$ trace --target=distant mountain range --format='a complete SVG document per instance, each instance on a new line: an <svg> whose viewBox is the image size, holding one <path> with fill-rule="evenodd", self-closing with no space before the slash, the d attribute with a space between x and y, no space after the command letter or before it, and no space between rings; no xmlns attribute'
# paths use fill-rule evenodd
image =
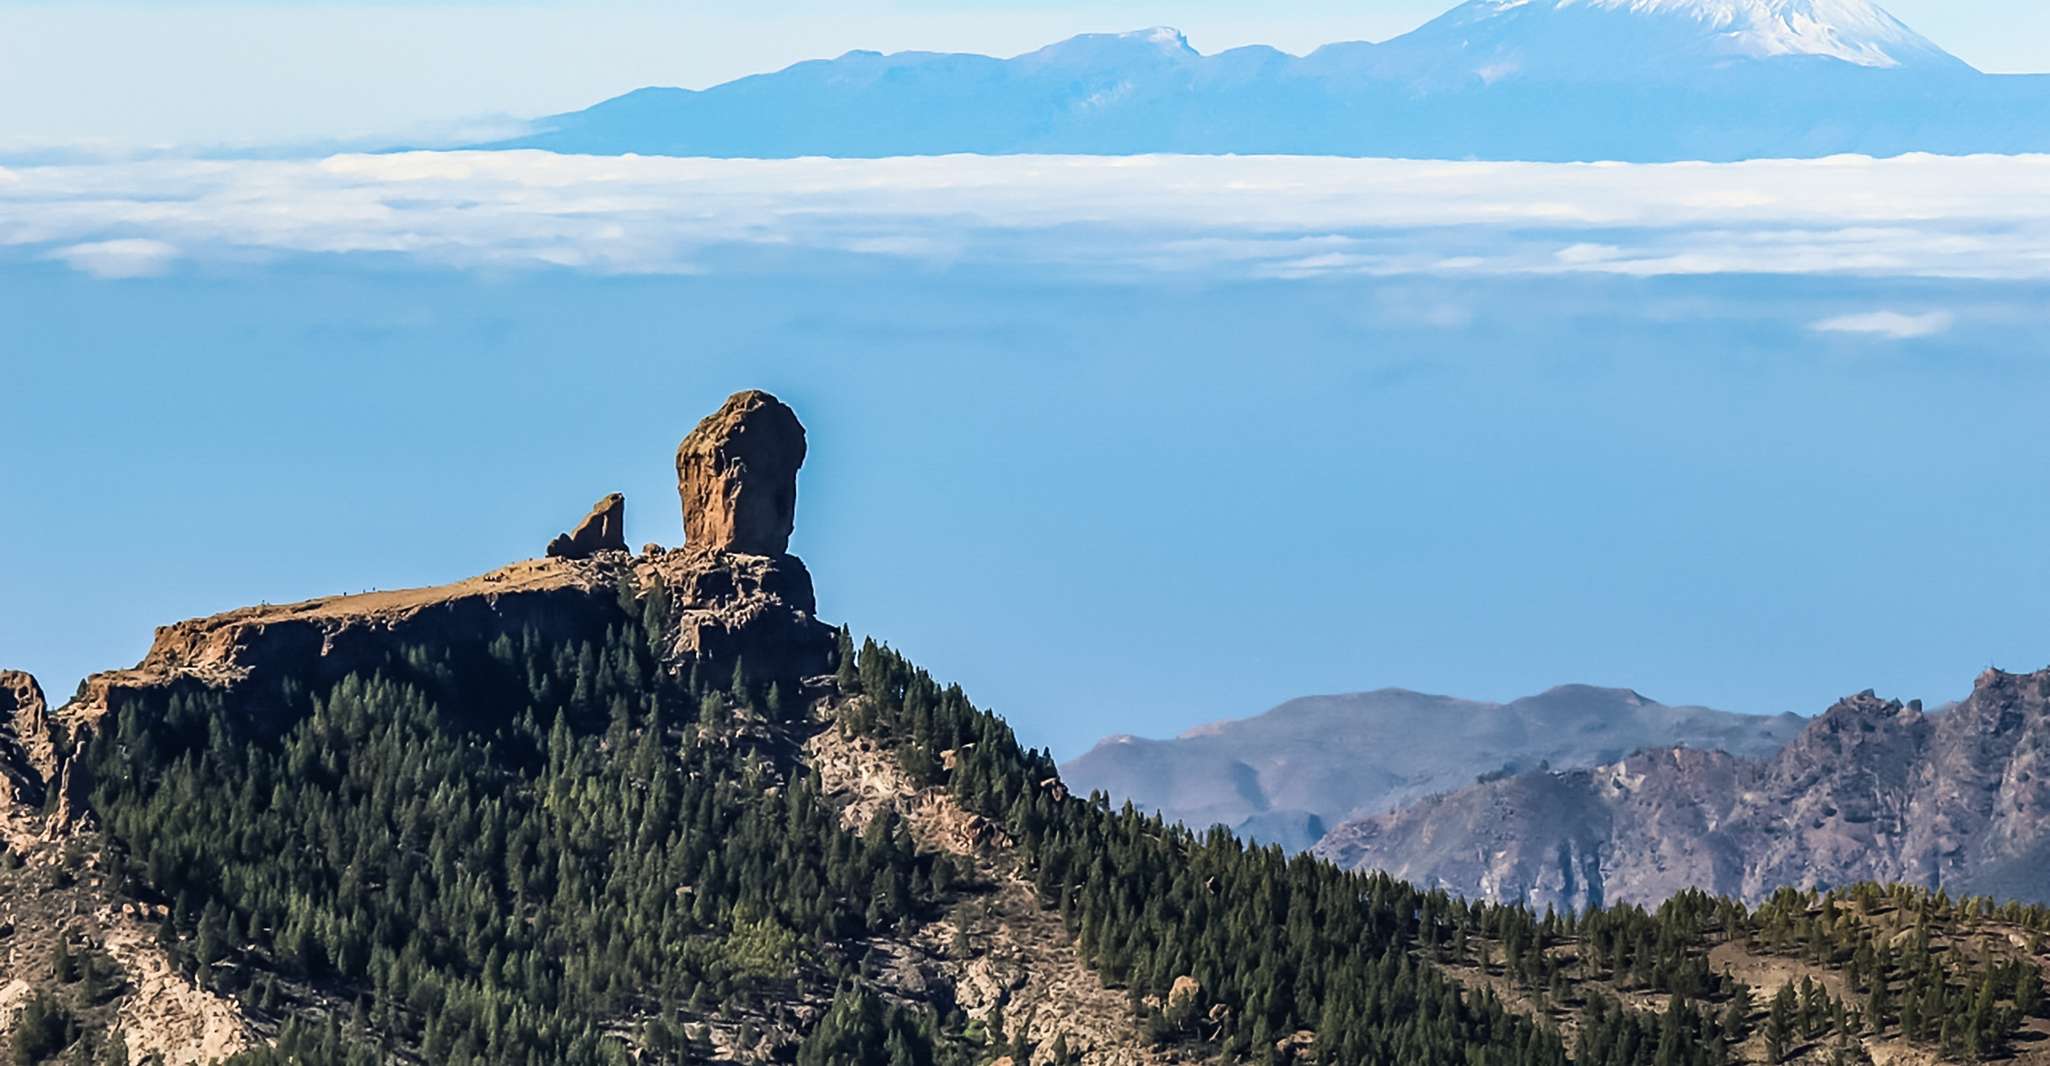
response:
<svg viewBox="0 0 2050 1066"><path fill-rule="evenodd" d="M526 135L476 147L545 149L565 153L758 157L1045 153L1293 154L1537 160L1715 161L1765 157L2050 151L2050 75L1983 75L1867 0L1471 0L1417 30L1384 43L1334 43L1301 57L1258 46L1202 56L1174 29L1081 36L1009 59L970 54L854 52L704 89L644 88L577 112L544 118Z"/></svg>
<svg viewBox="0 0 2050 1066"><path fill-rule="evenodd" d="M2050 670L2027 676L1988 671L1963 703L1931 712L1866 692L1837 703L1777 754L1757 759L1715 751L1653 750L1592 769L1514 775L1336 826L1313 850L1347 867L1380 870L1458 895L1565 908L1633 902L1651 905L1688 886L1755 902L1784 886L1823 890L1868 881L1895 882L1965 894L2050 902Z"/></svg>
<svg viewBox="0 0 2050 1066"><path fill-rule="evenodd" d="M1346 818L1375 814L1489 777L1508 777L1547 768L1577 769L1615 761L1641 749L1683 746L1769 756L1799 734L1805 722L1797 716L1759 717L1701 708L1665 706L1628 690L1569 685L1500 705L1394 689L1292 700L1254 718L1205 726L1172 740L1113 737L1063 767L1063 776L1079 791L1099 790L1195 828L1222 823L1245 837L1302 851Z"/></svg>

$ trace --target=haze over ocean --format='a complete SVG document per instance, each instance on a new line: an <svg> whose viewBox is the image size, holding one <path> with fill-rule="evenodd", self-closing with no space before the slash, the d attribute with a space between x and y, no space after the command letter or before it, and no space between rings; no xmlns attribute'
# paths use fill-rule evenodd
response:
<svg viewBox="0 0 2050 1066"><path fill-rule="evenodd" d="M134 4L20 5L0 14L0 94L40 105L0 129L0 365L9 408L0 493L30 517L0 526L0 665L32 668L60 695L86 672L133 663L156 624L261 600L447 581L536 553L604 492L626 490L631 541L680 539L666 455L697 416L735 388L768 387L795 405L814 435L796 533L829 617L890 638L1065 757L1107 733L1168 733L1307 693L1398 686L1499 700L1571 681L1633 687L1664 702L1811 714L1857 689L1943 702L1985 667L2039 668L2050 607L2044 396L2050 396L2050 156L1909 156L1653 166L1236 156L953 156L872 160L583 157L544 152L333 154L337 146L485 143L641 85L701 86L850 48L1028 51L1074 34L1179 24L1150 51L1083 40L1018 107L1115 111L1130 68L1261 41L1294 51L1414 30L1451 1L1297 5L1282 14L1216 1L1089 10L1065 0L939 10L919 0L777 7L536 2L491 12L414 0L349 5L222 0L167 11ZM1801 71L1879 86L1899 61L1944 133L1967 80L2024 95L2042 79L1977 79L1937 46L1990 73L2045 70L2050 13L2006 0L1889 3L1931 46L1863 3L1839 1L1734 35L1713 3L1604 6L1601 24L1475 7L1507 37L1475 51L1457 19L1411 41L1420 87L1479 77L1509 120L1593 62L1626 104L1683 70L1644 70L1634 57L1688 55L1695 76L1763 93L1762 114L1933 137L1898 111L1843 117ZM729 94L740 131L846 102L829 77L813 108ZM1339 49L1325 115L1345 130L1350 82L1396 53ZM2037 118L2019 95L1980 147L2028 150ZM641 153L699 119L672 115L602 150ZM1298 118L1250 80L1251 129ZM1762 65L1734 75L1730 47ZM1808 62L1843 52L1855 71Z"/></svg>
<svg viewBox="0 0 2050 1066"><path fill-rule="evenodd" d="M2050 498L2033 490L2050 459L2040 403L2050 376L2050 284L2024 250L2035 219L1952 216L1933 206L1884 233L1835 218L1772 225L1819 248L1805 273L1766 274L1752 261L1702 262L1682 276L1523 269L1544 259L1661 258L1746 244L1724 215L1677 227L1446 223L1422 228L1265 222L1264 240L1341 239L1402 260L1275 274L1218 252L1246 235L1190 215L1172 236L1182 268L1132 266L1130 233L1031 202L1037 226L989 225L1000 238L953 241L890 204L841 214L822 240L813 213L752 204L753 235L704 251L625 195L631 218L551 213L545 191L487 195L452 213L541 200L531 217L683 240L690 253L657 273L535 265L533 251L562 235L506 226L450 230L428 184L395 203L352 189L304 202L353 205L367 232L413 234L421 251L320 252L318 224L251 246L251 222L188 190L147 200L113 177L67 205L28 204L38 177L18 169L8 195L45 241L14 244L0 289L12 414L0 491L35 518L0 528L0 659L38 671L61 694L84 672L133 663L157 623L257 601L449 580L538 552L605 491L626 491L630 543L681 539L666 455L707 405L741 386L769 387L794 405L812 431L795 546L818 576L824 615L897 641L1064 756L1111 732L1166 733L1305 693L1396 685L1481 698L1515 697L1567 680L1631 686L1666 702L1810 713L1857 689L1944 701L1987 665L2036 669L2050 612ZM1855 259L1887 241L1917 241L1991 276L1936 278ZM844 181L809 194L860 202L862 183Z"/></svg>

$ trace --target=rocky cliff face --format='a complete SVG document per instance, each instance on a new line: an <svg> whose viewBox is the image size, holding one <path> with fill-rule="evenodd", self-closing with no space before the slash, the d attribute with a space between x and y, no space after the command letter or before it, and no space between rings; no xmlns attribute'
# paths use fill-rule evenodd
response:
<svg viewBox="0 0 2050 1066"><path fill-rule="evenodd" d="M1078 791L1100 790L1196 828L1222 823L1246 837L1302 850L1314 844L1329 827L1470 785L1482 775L1510 776L1544 767L1567 771L1615 761L1641 749L1680 746L1758 757L1773 754L1799 733L1805 722L1794 715L1766 717L1663 704L1628 690L1569 684L1501 705L1397 690L1295 699L1257 717L1203 727L1171 741L1113 737L1062 769Z"/></svg>
<svg viewBox="0 0 2050 1066"><path fill-rule="evenodd" d="M0 803L40 808L46 788L57 772L55 742L44 696L34 677L21 671L0 670Z"/></svg>
<svg viewBox="0 0 2050 1066"><path fill-rule="evenodd" d="M749 390L732 396L719 410L701 422L679 446L676 463L685 521L687 546L694 549L774 556L785 554L794 525L797 473L807 455L804 428L790 409L768 393Z"/></svg>
<svg viewBox="0 0 2050 1066"><path fill-rule="evenodd" d="M1758 901L1779 887L1826 888L1870 880L2050 901L2050 787L2044 761L2050 746L2050 670L2034 674L1985 673L1967 701L1936 714L1865 692L1837 703L1775 757L1754 760L1683 750L1647 751L1588 771L1520 776L1448 793L1387 813L1340 824L1316 848L1317 853L1349 867L1378 869L1468 895L1542 905L1579 906L1601 902L1655 903L1688 886Z"/></svg>

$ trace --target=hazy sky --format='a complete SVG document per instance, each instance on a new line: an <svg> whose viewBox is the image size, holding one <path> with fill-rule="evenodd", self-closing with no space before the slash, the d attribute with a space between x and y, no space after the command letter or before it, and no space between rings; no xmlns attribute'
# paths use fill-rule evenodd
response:
<svg viewBox="0 0 2050 1066"><path fill-rule="evenodd" d="M474 5L431 3L14 3L0 9L0 146L105 141L123 144L264 141L421 131L485 116L529 116L573 109L645 84L700 86L854 48L968 50L1010 55L1080 32L1176 25L1204 52L1255 42L1300 52L1332 40L1381 39L1400 34L1453 5L1451 0L1301 0L1291 3L1214 0L1134 0L1128 3L941 3L916 0L785 0L772 4L711 0L691 2L569 2ZM1980 68L1995 71L2050 71L2050 5L2037 0L1890 0L1890 10Z"/></svg>
<svg viewBox="0 0 2050 1066"><path fill-rule="evenodd" d="M674 442L733 389L766 386L794 404L812 432L795 547L815 568L823 616L889 640L1066 755L1109 733L1166 734L1310 693L1397 686L1502 700L1571 680L1629 686L1665 701L1810 714L1861 688L1937 701L1960 697L1986 665L2033 671L2050 661L2050 435L2041 430L2050 381L2050 159L1994 157L1651 167L1210 158L731 161L425 154L0 169L0 392L12 403L0 447L0 494L21 518L0 524L0 666L31 668L61 695L86 671L135 663L157 624L261 601L452 580L534 554L604 492L627 492L629 543L677 542Z"/></svg>
<svg viewBox="0 0 2050 1066"><path fill-rule="evenodd" d="M0 494L31 519L0 524L0 665L35 669L62 694L85 671L135 662L156 624L254 602L458 578L534 552L605 491L628 491L630 541L674 540L673 442L733 388L782 391L816 433L796 546L816 567L824 615L890 639L1068 755L1108 732L1167 733L1304 694L1394 685L1502 700L1571 680L1631 686L1666 701L1809 713L1858 688L1942 701L1989 664L2033 670L2050 658L2050 500L2041 397L2050 392L2050 215L2040 157L1641 168L1237 159L759 161L416 155L0 168L0 394L15 402L0 458ZM570 108L647 83L698 85L856 47L1019 52L1075 33L1177 24L1201 50L1390 37L1436 13L1446 0L1316 0L1275 13L1209 0L1102 7L788 3L436 6L8 4L0 6L0 145L307 141ZM2050 5L2037 0L1896 0L1895 11L1982 68L2050 69Z"/></svg>

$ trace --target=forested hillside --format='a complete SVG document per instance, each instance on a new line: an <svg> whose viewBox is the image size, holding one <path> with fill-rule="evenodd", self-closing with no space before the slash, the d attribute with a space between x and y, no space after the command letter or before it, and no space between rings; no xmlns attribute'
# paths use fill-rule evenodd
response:
<svg viewBox="0 0 2050 1066"><path fill-rule="evenodd" d="M1532 1066L2041 1059L2050 1033L2041 990L2050 912L1871 887L1824 897L1783 892L1758 909L1690 893L1651 913L1626 907L1566 916L1476 902L1171 824L1064 788L1050 756L894 651L819 624L797 559L734 552L717 543L631 555L613 546L515 566L449 587L259 608L167 627L140 666L91 679L65 708L0 706L0 755L9 759L0 881L0 1013L12 1062L289 1065L795 1063L799 1066L1197 1062ZM743 505L731 535L759 535Z"/></svg>

